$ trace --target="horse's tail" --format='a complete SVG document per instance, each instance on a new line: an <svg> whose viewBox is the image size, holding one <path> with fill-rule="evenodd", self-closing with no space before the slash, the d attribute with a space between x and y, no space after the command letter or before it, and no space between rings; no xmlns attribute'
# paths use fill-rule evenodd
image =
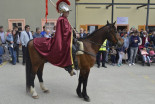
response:
<svg viewBox="0 0 155 104"><path fill-rule="evenodd" d="M28 92L30 88L31 72L32 70L32 65L30 56L29 51L29 44L30 40L27 45L26 52L26 91Z"/></svg>

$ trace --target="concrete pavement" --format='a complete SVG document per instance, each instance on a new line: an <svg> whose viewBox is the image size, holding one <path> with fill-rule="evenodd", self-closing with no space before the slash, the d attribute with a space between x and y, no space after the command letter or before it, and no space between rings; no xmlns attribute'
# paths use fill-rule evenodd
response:
<svg viewBox="0 0 155 104"><path fill-rule="evenodd" d="M155 64L150 67L145 66L145 67L138 65L130 67L126 65L124 65L121 67L106 65L109 67L106 69L102 68L98 69L95 65L91 70L88 82L88 94L91 100L92 101L88 103L90 104L155 104ZM45 94L41 91L39 86L38 79L35 80L36 90L39 96L39 99L33 99L29 96L31 95L26 94L25 81L25 68L21 63L14 66L9 63L5 63L5 65L1 66L0 67L0 104L83 104L87 103L82 99L78 98L75 91L77 86L78 80L78 76L70 77L68 73L62 69L54 66L50 64L49 63L45 64L44 73L44 80L46 87L50 90L50 94Z"/></svg>

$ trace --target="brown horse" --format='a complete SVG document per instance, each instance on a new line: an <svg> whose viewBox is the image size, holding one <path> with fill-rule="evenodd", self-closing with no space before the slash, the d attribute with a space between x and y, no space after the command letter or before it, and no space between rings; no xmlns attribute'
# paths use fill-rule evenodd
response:
<svg viewBox="0 0 155 104"><path fill-rule="evenodd" d="M91 55L87 53L80 55L77 56L78 63L80 70L79 81L78 86L76 91L78 96L81 98L84 98L85 101L90 101L89 97L87 94L87 90L86 90L88 78L90 70L90 68L94 66L96 59L93 55L96 55L99 50L105 39L107 39L115 44L122 45L123 45L123 40L116 32L115 22L114 24L109 24L109 22L107 22L107 25L101 28L94 32L89 36L85 39L81 39L80 41L82 41L84 45L84 51L87 52L91 53L92 55ZM43 84L43 80L42 78L43 74L43 70L44 64L46 61L37 51L34 47L33 42L33 40L28 43L28 48L26 66L26 79L27 91L29 91L32 95L33 98L38 98L38 95L36 91L35 92L34 83L35 75L37 74L40 84L41 89L45 92L49 92L49 91ZM83 83L83 89L81 93L81 86Z"/></svg>

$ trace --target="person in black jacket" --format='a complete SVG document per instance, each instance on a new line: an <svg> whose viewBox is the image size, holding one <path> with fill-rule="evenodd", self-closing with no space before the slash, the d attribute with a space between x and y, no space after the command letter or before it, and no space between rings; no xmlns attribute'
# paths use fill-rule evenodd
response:
<svg viewBox="0 0 155 104"><path fill-rule="evenodd" d="M16 31L16 34L13 36L17 39L15 40L16 42L16 48L15 49L17 57L17 61L19 64L19 47L21 43L20 40L20 32L18 31L18 27L16 26L12 29Z"/></svg>
<svg viewBox="0 0 155 104"><path fill-rule="evenodd" d="M140 39L138 35L140 34L138 33L140 32L136 31L131 34L133 34L130 38L130 59L129 66L134 65L135 65L135 59L137 54L138 48L138 44L140 41Z"/></svg>

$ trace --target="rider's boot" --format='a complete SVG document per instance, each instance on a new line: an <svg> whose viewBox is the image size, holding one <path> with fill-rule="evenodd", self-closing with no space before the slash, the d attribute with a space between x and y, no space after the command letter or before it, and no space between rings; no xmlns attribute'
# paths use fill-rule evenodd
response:
<svg viewBox="0 0 155 104"><path fill-rule="evenodd" d="M71 75L70 76L76 75L76 74L73 70L72 65L64 68L66 69L64 70L69 71L67 72Z"/></svg>

